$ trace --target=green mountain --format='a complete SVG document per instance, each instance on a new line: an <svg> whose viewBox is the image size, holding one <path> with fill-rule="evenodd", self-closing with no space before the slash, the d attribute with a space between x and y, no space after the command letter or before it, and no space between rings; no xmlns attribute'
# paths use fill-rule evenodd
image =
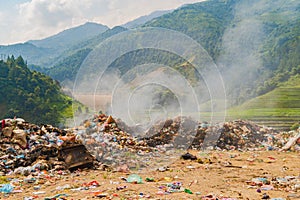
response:
<svg viewBox="0 0 300 200"><path fill-rule="evenodd" d="M106 39L112 36L127 30L129 29L120 26L116 26L111 29L109 29L89 39L76 44L71 47L67 53L69 52L73 52L73 53L80 50L88 48L93 49L102 42Z"/></svg>
<svg viewBox="0 0 300 200"><path fill-rule="evenodd" d="M38 65L45 67L53 66L53 65L61 54L62 54L74 45L83 41L88 40L99 34L108 30L108 27L100 24L92 23L86 23L80 26L68 29L57 34L46 38L41 40L31 40L25 43L20 44L6 45L0 45L0 55L2 55L2 59L6 59L7 57L12 55L17 56L21 55L29 64L33 64Z"/></svg>
<svg viewBox="0 0 300 200"><path fill-rule="evenodd" d="M290 1L280 0L271 1L271 0L262 1L258 0L251 1L243 0L209 0L207 1L186 5L174 11L148 21L143 27L158 27L165 28L181 32L187 35L202 45L218 66L224 80L229 107L241 104L249 99L268 93L293 76L300 72L299 50L300 46L299 38L300 32L300 2L295 0ZM46 73L60 81L71 80L75 79L76 71L83 61L87 53L108 37L126 30L116 27L90 39L73 46L73 50L69 51L69 55L65 56L52 68ZM180 58L165 52L149 50L138 50L122 56L109 67L116 68L123 74L127 72L129 67L143 64L155 59L162 64L171 66L180 71L189 80L198 81L190 64Z"/></svg>
<svg viewBox="0 0 300 200"><path fill-rule="evenodd" d="M0 54L2 55L0 59L7 59L7 57L13 55L17 56L21 55L29 62L33 62L39 64L41 60L47 60L49 55L52 55L56 53L52 50L47 48L38 47L30 43L26 42L26 43L10 45L3 46L5 45L0 45Z"/></svg>
<svg viewBox="0 0 300 200"><path fill-rule="evenodd" d="M299 128L300 108L300 74L291 77L287 82L281 83L273 90L265 94L249 100L242 104L243 105L233 107L228 111L228 115L230 119L236 119L241 118L251 120L263 125L269 125L276 128L283 129L287 129L291 128L295 123Z"/></svg>
<svg viewBox="0 0 300 200"><path fill-rule="evenodd" d="M16 59L13 56L8 58L6 62L2 60L0 62L0 86L1 90L0 101L0 119L6 118L21 117L36 124L47 123L57 125L68 117L72 117L72 99L62 93L59 83L47 76L35 71L30 71L21 56Z"/></svg>
<svg viewBox="0 0 300 200"><path fill-rule="evenodd" d="M30 66L30 68L39 71L48 75L52 77L52 78L61 82L67 82L71 81L71 84L75 80L78 70L86 57L92 50L94 48L100 43L111 36L127 30L126 28L120 27L115 27L108 30L88 40L78 43L71 48L59 57L58 57L56 62L53 67L47 68L42 68L34 66ZM67 86L72 87L72 84Z"/></svg>
<svg viewBox="0 0 300 200"><path fill-rule="evenodd" d="M65 58L64 58L60 61L54 66L50 68L38 69L37 70L41 71L48 75L54 79L59 81L62 82L72 81L74 80L81 65L83 61L86 57L91 51L92 50L88 48L86 49L78 50L78 51ZM69 88L73 87L72 86L71 84Z"/></svg>
<svg viewBox="0 0 300 200"><path fill-rule="evenodd" d="M70 29L65 30L55 35L46 38L41 40L33 40L27 41L38 47L49 48L58 50L62 48L63 49L65 49L75 44L89 39L109 29L108 27L100 24L88 22L84 24Z"/></svg>
<svg viewBox="0 0 300 200"><path fill-rule="evenodd" d="M214 0L215 1L210 0L194 4L186 5L170 13L154 19L144 25L144 27L160 27L169 29L177 31L184 33L192 38L201 44L215 60L219 56L221 49L222 37L226 29L230 24L234 16L234 2L230 1Z"/></svg>
<svg viewBox="0 0 300 200"><path fill-rule="evenodd" d="M195 40L206 50L218 67L225 84L228 107L247 104L250 99L263 97L275 101L273 96L268 94L275 92L277 97L291 99L287 90L281 86L300 73L300 1L296 0L252 0L209 0L183 6L172 12L154 18L142 25L142 27L159 27L174 30L185 34ZM57 80L64 83L70 81L71 85L75 78L79 68L86 57L99 43L116 34L126 31L124 27L116 27L79 42L73 42L69 39L69 47L52 61L46 64L51 68L45 69L35 66L30 66L30 68L42 71ZM135 66L156 61L161 64L170 66L179 71L185 78L193 83L200 81L201 77L196 75L192 65L178 56L164 51L149 49L140 49L121 56L113 63L109 67L118 71L120 76L128 72L131 66ZM50 51L54 49L45 49L55 37L44 42L44 45L36 43L44 51ZM259 109L264 106L265 100L250 106L251 110ZM133 80L136 76L132 70L128 76ZM39 53L41 59L50 59ZM266 112L262 112L261 116L268 116ZM288 102L275 104L279 106ZM295 95L296 91L290 95ZM247 118L247 113L243 112ZM299 105L295 103L296 108Z"/></svg>
<svg viewBox="0 0 300 200"><path fill-rule="evenodd" d="M278 0L274 1L269 0L263 1L256 0L252 1L240 0L211 0L185 6L173 12L157 18L145 24L145 26L166 28L185 33L203 46L219 67L224 79L227 90L227 97L231 100L231 104L239 104L250 98L263 94L277 87L278 84L287 80L292 75L299 73L300 35L300 2L295 0L291 1Z"/></svg>

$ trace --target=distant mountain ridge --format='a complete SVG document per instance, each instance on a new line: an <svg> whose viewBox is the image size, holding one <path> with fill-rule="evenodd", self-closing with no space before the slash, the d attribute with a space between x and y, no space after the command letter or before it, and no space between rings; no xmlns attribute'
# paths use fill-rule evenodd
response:
<svg viewBox="0 0 300 200"><path fill-rule="evenodd" d="M147 22L148 22L154 19L155 18L156 18L169 13L173 11L174 10L160 10L162 11L157 11L153 12L148 15L142 16L132 21L126 23L120 26L122 26L122 27L130 29L135 28L144 24Z"/></svg>
<svg viewBox="0 0 300 200"><path fill-rule="evenodd" d="M197 3L185 5L171 12L152 19L144 24L143 27L160 27L182 32L197 41L209 54L220 67L221 72L225 75L224 79L232 80L237 79L236 83L232 82L227 85L228 91L228 98L235 99L233 104L240 104L248 98L263 94L277 87L277 83L288 80L290 75L287 72L297 73L299 66L299 46L300 24L300 2L298 1L271 0L263 1L256 0L252 2L244 0L209 0ZM68 65L72 72L71 80L76 74L74 66L79 67L85 57L80 60L76 59L76 53L79 52L77 55L84 55L85 49L91 50L105 39L126 30L121 27L115 27L92 38L79 43L73 46L66 54L62 54L60 61L56 63L54 68L51 69L46 73L64 82L62 73L68 73ZM121 68L125 68L133 64L127 59L122 62L118 62ZM239 83L238 77L242 77L245 79ZM242 73L239 76L235 75L236 72ZM167 56L163 64L167 64ZM143 59L147 60L152 59L149 57ZM77 60L75 66L73 60ZM70 67L68 63L73 63Z"/></svg>
<svg viewBox="0 0 300 200"><path fill-rule="evenodd" d="M38 47L28 42L24 43L21 43L12 45L2 46L0 44L0 52L3 56L2 60L3 59L5 59L9 56L13 55L17 56L22 55L28 61L36 61L38 64L40 59L46 57L55 53L53 50L46 48Z"/></svg>
<svg viewBox="0 0 300 200"><path fill-rule="evenodd" d="M140 26L143 17L126 25L128 27L155 27L174 30L185 34L196 41L206 50L218 67L225 84L228 106L240 105L250 99L267 93L277 88L292 77L300 73L300 1L294 0L289 1L281 0L209 0L197 3L185 5L171 12L153 18ZM105 39L127 30L123 27L114 27L81 42L70 44L70 47L55 57L51 57L51 62L46 63L47 69L38 69L61 82L75 79L78 69L90 51ZM180 63L181 60L169 54L155 51L149 53L145 51L134 51L121 57L113 63L112 67L117 67L121 74L126 72L129 67L148 62L155 58L159 58L162 64L173 67L186 74L185 78L191 78L195 75L191 65ZM53 49L32 46L33 55L45 59L44 55L56 55L44 53ZM30 48L29 44L23 44L22 48Z"/></svg>
<svg viewBox="0 0 300 200"><path fill-rule="evenodd" d="M93 37L109 29L107 26L95 23L89 22L88 22L84 24L76 27L65 30L59 33L41 40L31 40L27 42L39 47L57 49L58 47L61 48L65 48L66 46L70 46Z"/></svg>
<svg viewBox="0 0 300 200"><path fill-rule="evenodd" d="M8 56L14 55L17 56L22 55L25 60L30 64L43 65L41 66L47 67L51 66L56 58L61 54L72 46L80 42L91 39L95 36L104 32L109 29L108 27L100 24L89 22L74 28L68 29L57 34L46 38L41 40L31 40L27 42L23 43L16 44L10 45L0 45L0 54Z"/></svg>
<svg viewBox="0 0 300 200"><path fill-rule="evenodd" d="M17 56L22 55L25 60L30 64L39 65L43 67L49 67L58 63L54 60L59 58L61 54L65 54L71 52L68 50L76 49L80 45L91 43L97 41L97 37L108 37L100 34L110 30L106 25L91 22L87 22L87 23L62 31L52 36L43 39L37 40L30 40L24 43L21 43L9 45L0 45L0 53L2 57L12 55ZM165 10L161 11L156 11L151 14L140 17L121 26L112 28L111 32L120 31L121 27L126 29L135 28L142 25L147 22L155 18L171 12L173 10ZM106 34L111 35L109 32Z"/></svg>

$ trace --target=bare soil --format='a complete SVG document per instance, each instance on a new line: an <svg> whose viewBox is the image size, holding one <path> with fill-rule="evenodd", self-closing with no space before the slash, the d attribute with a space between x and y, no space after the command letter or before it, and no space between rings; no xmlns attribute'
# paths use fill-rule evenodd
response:
<svg viewBox="0 0 300 200"><path fill-rule="evenodd" d="M111 102L111 95L106 95L88 94L76 94L75 97L76 99L85 105L96 110L106 110L107 108L107 104Z"/></svg>
<svg viewBox="0 0 300 200"><path fill-rule="evenodd" d="M59 175L49 176L45 178L37 179L37 183L22 183L19 188L14 188L24 190L20 193L13 193L6 196L2 195L1 199L24 199L24 197L36 197L36 199L45 199L45 197L50 197L56 194L68 194L67 199L205 199L204 196L210 194L214 194L220 197L255 200L262 199L263 193L267 193L272 198L287 198L292 195L296 196L300 194L300 190L292 192L290 187L274 188L273 190L257 192L257 188L252 188L247 182L256 177L264 177L270 180L277 177L296 176L300 176L300 153L293 152L260 151L254 152L222 151L204 152L190 152L205 162L202 164L196 161L185 160L179 159L169 166L170 170L162 172L152 169L145 169L140 171L122 172L117 172L86 169L65 175ZM181 182L183 187L191 190L193 194L182 192L160 194L160 189L172 182ZM142 184L129 183L122 179L133 173L141 176L143 180ZM98 187L77 191L71 189L82 187L92 181L96 181L100 184ZM153 182L145 182L146 177L156 180ZM67 189L59 190L58 189L67 185ZM34 192L46 192L43 194L34 194ZM118 187L124 187L118 191ZM207 162L209 158L212 163ZM103 197L96 197L100 195L101 193ZM26 177L16 177L22 179ZM290 198L293 199L300 199L300 198ZM38 185L40 187L37 191ZM11 178L17 178L12 176Z"/></svg>

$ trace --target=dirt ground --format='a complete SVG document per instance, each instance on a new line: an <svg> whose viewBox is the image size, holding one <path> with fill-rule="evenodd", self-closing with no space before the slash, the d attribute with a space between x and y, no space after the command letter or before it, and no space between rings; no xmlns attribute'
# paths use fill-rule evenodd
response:
<svg viewBox="0 0 300 200"><path fill-rule="evenodd" d="M111 95L106 95L88 94L75 94L74 97L79 101L85 105L95 110L106 110L107 108L107 104L111 103Z"/></svg>
<svg viewBox="0 0 300 200"><path fill-rule="evenodd" d="M39 178L35 177L37 181L33 183L19 182L19 186L15 187L15 191L22 190L20 193L12 193L8 195L2 194L1 199L26 199L23 197L30 197L38 199L47 199L44 197L52 197L57 194L65 194L69 195L64 199L210 199L203 197L210 194L217 195L221 199L244 199L255 200L262 199L264 192L272 198L295 199L300 199L300 188L296 191L292 191L289 186L265 191L257 192L257 186L251 186L250 181L254 178L259 177L269 179L290 176L298 176L299 182L300 170L300 152L283 152L267 151L247 152L229 151L197 152L190 152L205 162L201 164L195 161L179 159L169 166L169 170L163 172L153 169L146 169L142 171L132 171L127 173L98 170L87 170L77 171L64 175L56 175L47 174L43 177ZM171 193L165 193L166 185L174 182L180 182L183 188L187 188L194 194L189 194L183 191ZM131 174L137 174L143 178L143 184L128 183L125 179ZM86 185L92 181L97 181L100 185L88 188ZM146 177L154 179L154 182L146 182ZM27 177L9 177L21 180ZM80 187L87 187L83 190L79 190Z"/></svg>

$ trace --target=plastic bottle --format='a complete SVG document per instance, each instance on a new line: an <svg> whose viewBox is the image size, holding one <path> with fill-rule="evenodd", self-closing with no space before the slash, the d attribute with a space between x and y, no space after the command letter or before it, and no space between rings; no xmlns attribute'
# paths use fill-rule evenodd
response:
<svg viewBox="0 0 300 200"><path fill-rule="evenodd" d="M13 191L14 187L10 184L5 184L0 188L0 192L5 193L11 193Z"/></svg>

